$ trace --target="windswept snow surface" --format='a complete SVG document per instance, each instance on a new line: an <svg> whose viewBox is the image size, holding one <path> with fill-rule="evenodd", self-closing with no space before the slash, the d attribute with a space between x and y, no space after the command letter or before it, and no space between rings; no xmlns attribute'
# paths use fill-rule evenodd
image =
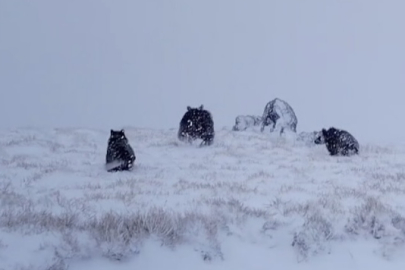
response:
<svg viewBox="0 0 405 270"><path fill-rule="evenodd" d="M126 127L126 134L137 156L133 172L106 173L104 165L109 130L63 129L19 129L0 132L0 269L40 270L91 269L109 270L134 269L312 269L405 269L405 146L393 146L361 144L361 155L352 157L330 157L324 145L308 146L290 136L281 138L258 130L234 132L230 128L217 129L213 146L200 148L198 144L186 145L176 139L177 130L152 130Z"/></svg>

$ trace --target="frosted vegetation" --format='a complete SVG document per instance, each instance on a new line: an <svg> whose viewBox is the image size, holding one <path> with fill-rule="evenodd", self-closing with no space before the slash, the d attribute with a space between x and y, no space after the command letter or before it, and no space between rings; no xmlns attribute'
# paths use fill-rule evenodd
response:
<svg viewBox="0 0 405 270"><path fill-rule="evenodd" d="M279 265L290 263L300 265L342 252L339 247L356 243L370 243L362 255L377 258L387 262L403 259L405 235L405 173L404 169L405 147L361 144L360 155L351 157L330 157L324 145L312 145L296 140L293 136L279 137L255 130L236 132L229 128L217 129L213 146L199 148L198 143L187 145L177 141L177 130L160 130L128 128L124 130L137 156L133 172L107 173L104 166L109 130L59 129L21 129L0 132L0 269L40 270L45 269L64 270L73 265L80 266L89 260L98 259L123 265L130 260L140 260L151 251L144 248L152 241L159 243L151 257L159 261L159 255L164 250L192 252L198 258L183 269L197 269L195 265L222 265L236 256L229 246L253 245L263 251L261 259L281 251L285 257L276 257ZM258 256L246 256L244 260L252 265L259 262ZM361 256L353 250L355 256Z"/></svg>

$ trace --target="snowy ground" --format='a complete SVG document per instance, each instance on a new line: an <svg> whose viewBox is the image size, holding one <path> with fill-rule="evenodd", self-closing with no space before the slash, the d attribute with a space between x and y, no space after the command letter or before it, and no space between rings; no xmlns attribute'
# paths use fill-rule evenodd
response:
<svg viewBox="0 0 405 270"><path fill-rule="evenodd" d="M217 129L215 145L203 148L178 143L175 130L152 130L127 127L126 134L137 155L136 166L132 172L108 173L103 169L109 130L61 129L50 130L22 129L0 132L0 269L40 270L87 269L113 270L142 269L312 269L405 269L405 146L361 145L361 155L353 157L330 157L324 146L308 146L289 138L278 138L255 131L234 132L229 128Z"/></svg>

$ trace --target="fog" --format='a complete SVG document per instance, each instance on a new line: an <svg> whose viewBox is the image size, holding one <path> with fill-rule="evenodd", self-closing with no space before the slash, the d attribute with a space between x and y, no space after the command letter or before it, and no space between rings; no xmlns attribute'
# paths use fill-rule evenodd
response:
<svg viewBox="0 0 405 270"><path fill-rule="evenodd" d="M176 128L188 105L194 107L203 104L213 115L216 128L233 125L236 114L261 114L267 102L277 97L285 100L293 107L298 118L298 131L310 131L332 126L348 130L360 140L400 141L405 135L401 117L405 115L404 103L405 69L404 1L365 0L361 1L275 1L209 0L199 1L175 0L113 1L97 0L75 1L0 1L0 129L22 127L82 127L111 129L126 126L161 128Z"/></svg>

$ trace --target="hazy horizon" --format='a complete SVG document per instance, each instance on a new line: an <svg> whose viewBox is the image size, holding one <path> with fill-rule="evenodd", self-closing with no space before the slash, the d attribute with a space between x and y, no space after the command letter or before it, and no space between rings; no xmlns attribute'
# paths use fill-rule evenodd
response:
<svg viewBox="0 0 405 270"><path fill-rule="evenodd" d="M334 126L348 130L360 140L400 141L405 135L405 128L397 124L397 117L405 114L402 104L404 96L405 39L401 33L405 20L402 14L405 6L403 1L232 1L99 1L4 1L0 2L0 129L26 126L59 127L118 128L125 126L160 128L176 128L187 106L197 107L202 104L212 113L216 127L232 126L237 114L261 114L267 102L277 97L286 100L293 108L298 118L298 132L318 130L325 127Z"/></svg>

